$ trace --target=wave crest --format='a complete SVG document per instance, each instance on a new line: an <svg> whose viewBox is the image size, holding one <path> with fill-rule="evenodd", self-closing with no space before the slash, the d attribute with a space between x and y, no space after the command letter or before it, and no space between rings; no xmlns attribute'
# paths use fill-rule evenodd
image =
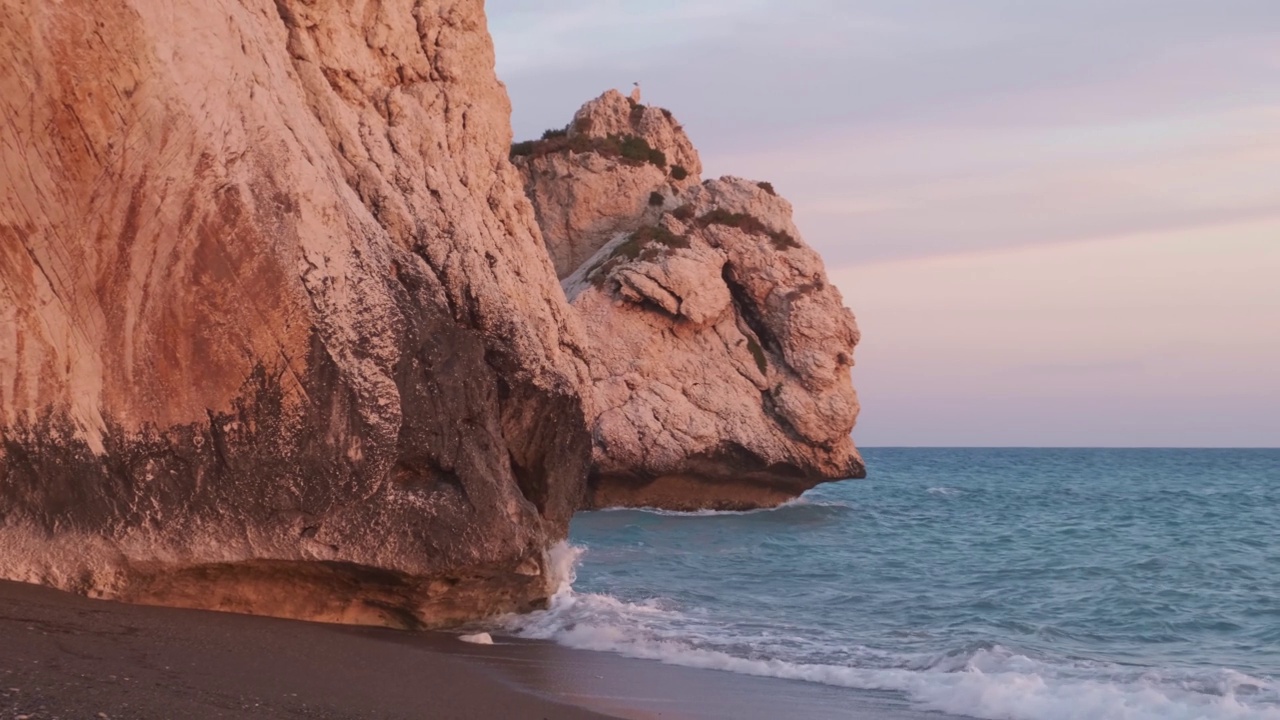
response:
<svg viewBox="0 0 1280 720"><path fill-rule="evenodd" d="M1275 682L1226 669L1209 671L1123 666L1100 662L1033 658L995 643L978 643L933 655L898 655L865 647L839 648L837 654L850 660L848 664L807 662L770 655L763 644L750 637L733 637L730 630L694 612L682 612L660 598L631 603L606 595L573 591L572 582L584 549L565 544L552 550L553 569L563 581L547 610L520 616L508 616L497 622L502 631L525 638L546 640L577 649L608 652L675 665L810 682L855 689L899 692L917 709L995 720L1280 720L1280 689Z"/></svg>

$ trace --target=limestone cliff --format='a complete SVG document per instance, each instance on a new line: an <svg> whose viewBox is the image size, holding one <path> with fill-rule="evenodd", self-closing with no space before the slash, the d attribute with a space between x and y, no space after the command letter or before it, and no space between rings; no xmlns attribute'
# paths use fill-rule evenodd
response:
<svg viewBox="0 0 1280 720"><path fill-rule="evenodd" d="M525 187L559 278L568 276L618 232L631 231L658 218L660 212L654 192L670 194L698 184L702 167L698 154L669 111L636 103L613 90L586 104L564 130L549 130L540 142L524 142L513 146L513 159L525 177Z"/></svg>
<svg viewBox="0 0 1280 720"><path fill-rule="evenodd" d="M509 165L509 105L497 79L481 0L386 0L374 3L316 3L304 0L0 0L0 576L122 599L338 621L430 626L536 605L549 594L546 548L561 537L582 496L590 449L582 402L586 380L584 332L564 301L515 170Z"/></svg>
<svg viewBox="0 0 1280 720"><path fill-rule="evenodd" d="M849 376L859 332L837 289L828 282L820 257L804 243L792 221L792 207L767 184L728 177L699 184L700 161L686 135L668 111L638 105L612 91L582 107L569 127L567 139L553 136L513 148L547 244L573 307L581 313L591 341L586 355L594 388L594 454L587 506L654 506L678 510L755 508L779 504L824 481L863 476L866 472L850 438L859 407ZM629 139L670 162L674 157L690 174L663 172L660 165L617 156L616 145Z"/></svg>

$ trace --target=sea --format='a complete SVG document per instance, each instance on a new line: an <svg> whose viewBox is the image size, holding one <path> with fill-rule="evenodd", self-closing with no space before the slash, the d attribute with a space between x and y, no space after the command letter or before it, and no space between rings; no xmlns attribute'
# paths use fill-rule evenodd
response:
<svg viewBox="0 0 1280 720"><path fill-rule="evenodd" d="M508 634L670 664L839 687L852 693L873 691L912 712L997 720L1280 720L1280 450L1056 449L872 449L864 450L868 479L825 484L779 509L738 513L609 510L580 514L573 522L570 543L556 552L565 581L548 610L504 621Z"/></svg>

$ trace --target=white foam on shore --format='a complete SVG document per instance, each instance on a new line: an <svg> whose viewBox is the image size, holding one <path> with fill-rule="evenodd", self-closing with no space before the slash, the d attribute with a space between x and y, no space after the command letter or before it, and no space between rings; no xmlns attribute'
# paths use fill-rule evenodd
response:
<svg viewBox="0 0 1280 720"><path fill-rule="evenodd" d="M1280 720L1280 688L1274 680L1254 677L1230 670L1185 670L1123 666L1095 662L1055 663L1034 659L997 645L932 656L891 656L866 650L867 659L876 665L865 667L797 662L762 656L745 640L713 636L714 626L664 607L662 602L627 603L605 595L573 592L574 564L583 550L566 546L553 551L553 566L562 582L548 610L502 620L503 630L522 637L548 640L573 648L607 652L683 666L818 683L848 688L899 691L914 708L991 720Z"/></svg>

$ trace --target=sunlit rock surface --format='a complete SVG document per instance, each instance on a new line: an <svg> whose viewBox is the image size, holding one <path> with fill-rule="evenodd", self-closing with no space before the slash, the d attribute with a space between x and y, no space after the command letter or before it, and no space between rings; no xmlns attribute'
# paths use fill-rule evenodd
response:
<svg viewBox="0 0 1280 720"><path fill-rule="evenodd" d="M635 104L612 90L582 107L569 125L568 135L515 146L513 152L567 295L588 329L587 359L594 389L592 421L594 452L587 506L648 506L679 510L757 508L777 505L824 481L865 476L865 469L850 437L860 407L849 374L859 336L854 317L827 278L820 257L804 243L792 220L792 207L767 184L729 177L699 183L701 164L690 141L669 111ZM617 155L617 140L638 137L668 163L666 172L655 162ZM581 141L577 132L597 132L595 144ZM674 160L690 174L670 169Z"/></svg>
<svg viewBox="0 0 1280 720"><path fill-rule="evenodd" d="M302 0L0 0L0 396L0 576L128 600L347 622L431 627L540 604L552 589L545 555L582 499L590 446L582 403L587 382L584 335L557 282L516 171L509 165L510 107L498 80L481 0L315 3Z"/></svg>

